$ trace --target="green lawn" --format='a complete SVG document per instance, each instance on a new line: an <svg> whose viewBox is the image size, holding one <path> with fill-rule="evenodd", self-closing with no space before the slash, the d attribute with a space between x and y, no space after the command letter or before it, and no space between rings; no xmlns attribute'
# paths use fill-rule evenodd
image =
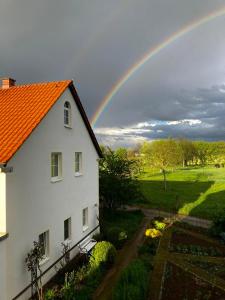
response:
<svg viewBox="0 0 225 300"><path fill-rule="evenodd" d="M167 187L167 191L164 191L163 180L162 174L158 170L145 169L139 179L141 189L146 199L141 204L147 207L165 210L165 211L176 212L183 214L201 217L211 219L219 212L225 209L225 168L217 169L213 167L196 168L186 168L168 172L167 177L168 182Z"/></svg>

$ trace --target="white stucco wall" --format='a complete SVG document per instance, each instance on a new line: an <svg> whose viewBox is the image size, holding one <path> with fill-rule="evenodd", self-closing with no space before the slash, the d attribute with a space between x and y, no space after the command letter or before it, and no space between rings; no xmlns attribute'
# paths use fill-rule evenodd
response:
<svg viewBox="0 0 225 300"><path fill-rule="evenodd" d="M6 174L1 172L1 168L0 170L0 233L6 232Z"/></svg>
<svg viewBox="0 0 225 300"><path fill-rule="evenodd" d="M96 207L94 206L98 201L98 156L96 151L69 90L66 90L51 110L7 165L13 167L13 173L7 174L6 187L7 206L6 223L9 234L7 242L7 300L12 298L18 293L28 284L30 279L24 264L24 259L28 251L31 249L33 241L38 239L39 234L49 230L50 236L50 260L42 266L44 270L57 259L60 253L64 235L64 220L71 217L72 221L72 244L74 244L95 227L98 223L96 216ZM62 152L62 168L63 180L52 183L50 175L51 155L52 152ZM63 108L65 100L70 101L72 108L72 129L65 128L63 124ZM82 152L82 163L83 175L79 177L74 176L74 152ZM89 214L89 227L87 231L83 232L82 227L82 209L88 206Z"/></svg>
<svg viewBox="0 0 225 300"><path fill-rule="evenodd" d="M6 286L6 274L7 270L6 265L6 248L7 240L4 240L0 241L0 298L1 300L6 299L7 299L6 292L7 291Z"/></svg>

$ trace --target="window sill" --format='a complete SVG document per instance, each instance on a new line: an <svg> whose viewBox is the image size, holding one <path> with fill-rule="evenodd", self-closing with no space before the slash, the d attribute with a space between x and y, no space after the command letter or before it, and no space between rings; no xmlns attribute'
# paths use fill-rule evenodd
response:
<svg viewBox="0 0 225 300"><path fill-rule="evenodd" d="M79 177L83 175L82 173L78 172L74 174L75 177Z"/></svg>
<svg viewBox="0 0 225 300"><path fill-rule="evenodd" d="M67 239L63 241L63 244L67 246L69 246L72 242L72 240L71 239Z"/></svg>
<svg viewBox="0 0 225 300"><path fill-rule="evenodd" d="M83 232L85 232L88 228L87 224L86 226L83 226Z"/></svg>
<svg viewBox="0 0 225 300"><path fill-rule="evenodd" d="M0 242L8 238L8 233L4 233L0 232Z"/></svg>
<svg viewBox="0 0 225 300"><path fill-rule="evenodd" d="M47 263L50 259L51 258L47 256L43 258L40 262L40 266L42 266Z"/></svg>
<svg viewBox="0 0 225 300"><path fill-rule="evenodd" d="M64 124L64 127L67 128L72 129L72 127L73 126L69 125Z"/></svg>
<svg viewBox="0 0 225 300"><path fill-rule="evenodd" d="M52 183L60 181L64 180L63 179L62 177L52 177L51 180Z"/></svg>

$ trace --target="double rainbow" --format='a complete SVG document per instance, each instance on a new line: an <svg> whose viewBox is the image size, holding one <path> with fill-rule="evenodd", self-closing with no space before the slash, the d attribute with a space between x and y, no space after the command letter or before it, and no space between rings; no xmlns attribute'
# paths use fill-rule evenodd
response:
<svg viewBox="0 0 225 300"><path fill-rule="evenodd" d="M152 48L143 56L128 69L123 75L112 87L108 93L103 99L100 104L93 116L91 120L92 127L94 127L98 119L107 106L115 95L120 89L132 76L136 72L148 61L178 39L191 32L201 26L217 18L225 15L225 7L220 8L220 9L213 12L201 18L196 21L189 24L173 34L164 40L163 42Z"/></svg>

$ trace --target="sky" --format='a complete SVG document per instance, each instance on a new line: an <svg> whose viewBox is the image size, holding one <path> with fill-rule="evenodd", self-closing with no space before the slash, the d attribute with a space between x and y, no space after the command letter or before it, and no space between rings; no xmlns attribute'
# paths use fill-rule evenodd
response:
<svg viewBox="0 0 225 300"><path fill-rule="evenodd" d="M225 9L225 0L94 0L0 0L0 39L1 43L0 60L0 77L10 76L17 80L17 84L68 79L73 79L77 90L88 116L91 121L100 105L112 88L134 64L140 60L145 54L184 27L216 11ZM217 140L225 140L225 14L200 26L171 43L139 68L120 88L110 101L93 126L99 142L113 147L124 146L131 147L144 141L170 137L184 137L192 139Z"/></svg>

